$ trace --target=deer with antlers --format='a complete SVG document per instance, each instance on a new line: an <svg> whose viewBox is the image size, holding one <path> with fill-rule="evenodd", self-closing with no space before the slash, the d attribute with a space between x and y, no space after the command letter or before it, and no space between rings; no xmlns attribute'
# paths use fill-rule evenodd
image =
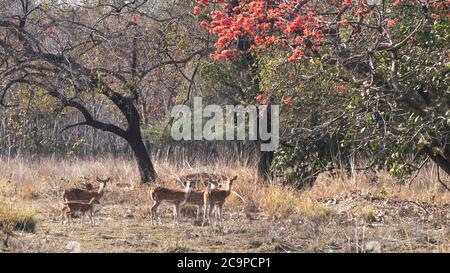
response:
<svg viewBox="0 0 450 273"><path fill-rule="evenodd" d="M104 180L97 177L97 181L100 182L100 186L99 186L98 190L92 190L76 188L72 188L64 190L62 197L65 202L70 201L86 201L90 200L95 197L95 199L99 201L102 197L103 196L106 185L110 180L110 178L104 179Z"/></svg>

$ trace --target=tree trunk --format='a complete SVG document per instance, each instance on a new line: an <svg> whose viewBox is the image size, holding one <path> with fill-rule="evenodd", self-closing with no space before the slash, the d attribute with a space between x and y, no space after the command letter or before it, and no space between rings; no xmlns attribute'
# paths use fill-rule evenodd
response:
<svg viewBox="0 0 450 273"><path fill-rule="evenodd" d="M258 161L258 176L263 182L267 183L271 178L271 170L270 170L273 159L273 152L271 151L260 151L260 153Z"/></svg>
<svg viewBox="0 0 450 273"><path fill-rule="evenodd" d="M269 143L270 141L271 140L266 141L262 141L259 135L259 129L258 128L258 133L259 145L259 154L257 170L259 179L260 179L265 183L269 182L271 178L271 167L274 156L274 152L272 151L261 151L261 143ZM271 105L267 106L267 129L266 127L267 132L271 131L272 130L271 125L271 110L270 106ZM262 125L261 124L260 119L262 117L258 109L257 126L258 124L257 128Z"/></svg>
<svg viewBox="0 0 450 273"><path fill-rule="evenodd" d="M126 139L134 153L137 162L140 175L141 179L141 183L146 183L153 182L157 176L149 154L143 141L141 136L132 135Z"/></svg>

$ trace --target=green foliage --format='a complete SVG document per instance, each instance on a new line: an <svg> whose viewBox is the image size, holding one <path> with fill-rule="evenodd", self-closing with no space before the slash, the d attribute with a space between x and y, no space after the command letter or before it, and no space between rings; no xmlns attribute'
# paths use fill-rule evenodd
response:
<svg viewBox="0 0 450 273"><path fill-rule="evenodd" d="M387 199L389 197L389 193L387 191L383 186L380 190L380 192L379 192L382 198Z"/></svg>
<svg viewBox="0 0 450 273"><path fill-rule="evenodd" d="M168 120L164 120L151 126L142 128L142 136L144 139L155 140L161 140L168 139L170 136L170 124L168 124Z"/></svg>

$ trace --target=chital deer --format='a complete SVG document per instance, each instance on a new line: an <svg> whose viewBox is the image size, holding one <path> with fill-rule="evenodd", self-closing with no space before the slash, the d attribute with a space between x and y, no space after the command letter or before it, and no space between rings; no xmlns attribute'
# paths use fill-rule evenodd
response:
<svg viewBox="0 0 450 273"><path fill-rule="evenodd" d="M232 178L228 178L226 184L226 189L206 189L204 192L204 208L203 221L202 225L203 227L207 219L211 225L211 217L215 207L217 208L217 212L220 224L222 227L222 209L226 199L232 192L232 186L233 182L237 179L237 175Z"/></svg>
<svg viewBox="0 0 450 273"><path fill-rule="evenodd" d="M222 187L221 182L225 182L227 179L227 177L223 175L211 173L202 172L200 173L196 173L185 175L180 177L176 176L178 181L184 184L189 181L192 188L192 192L189 198L189 200L185 203L189 205L193 205L197 207L196 215L196 219L198 219L200 215L200 210L203 208L204 204L203 198L204 190L206 187L213 189Z"/></svg>
<svg viewBox="0 0 450 273"><path fill-rule="evenodd" d="M103 180L97 177L97 181L101 183L98 190L96 191L92 190L88 190L76 188L65 189L62 196L64 201L77 201L84 200L84 201L91 200L94 196L99 201L102 197L104 193L104 189L106 185L106 183L110 181L110 178Z"/></svg>
<svg viewBox="0 0 450 273"><path fill-rule="evenodd" d="M72 214L76 212L77 211L82 213L82 217L81 224L83 225L84 220L84 216L86 212L89 212L88 215L90 219L92 224L95 224L95 215L93 209L95 204L100 204L100 202L94 197L93 197L88 201L72 201L64 202L63 204L64 206L61 211L61 221L64 225L64 219L66 219L70 224L72 221Z"/></svg>
<svg viewBox="0 0 450 273"><path fill-rule="evenodd" d="M196 216L196 220L198 220L200 216L200 209L204 207L204 195L205 189L203 190L192 190L190 194L187 197L186 202L182 205L192 205L197 207ZM208 188L212 189L216 189L218 184L216 183L208 183Z"/></svg>
<svg viewBox="0 0 450 273"><path fill-rule="evenodd" d="M162 202L166 202L173 205L174 224L178 224L178 220L180 213L180 206L184 205L190 194L192 190L189 180L188 182L187 180L185 189L182 190L178 189L171 189L159 186L156 187L151 190L150 195L151 198L154 202L151 208L151 223L153 224L156 219L157 221L157 210L159 206Z"/></svg>

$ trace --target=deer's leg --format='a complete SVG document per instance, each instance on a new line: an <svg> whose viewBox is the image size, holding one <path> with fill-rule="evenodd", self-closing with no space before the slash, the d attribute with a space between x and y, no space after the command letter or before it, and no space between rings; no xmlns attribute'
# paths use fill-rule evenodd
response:
<svg viewBox="0 0 450 273"><path fill-rule="evenodd" d="M64 224L65 212L65 208L66 207L62 208L61 213L61 224Z"/></svg>
<svg viewBox="0 0 450 273"><path fill-rule="evenodd" d="M205 224L207 219L207 214L206 216L208 208L208 203L207 205L206 201L203 207L203 215L202 228Z"/></svg>
<svg viewBox="0 0 450 273"><path fill-rule="evenodd" d="M213 216L214 206L215 206L214 203L210 203L208 207L208 221L211 227L213 227L214 224L215 226L215 221L213 220L214 214Z"/></svg>
<svg viewBox="0 0 450 273"><path fill-rule="evenodd" d="M182 206L178 205L176 206L177 214L177 221L176 219L177 226L179 223L179 221L181 217L180 208Z"/></svg>
<svg viewBox="0 0 450 273"><path fill-rule="evenodd" d="M201 206L199 206L197 207L196 216L196 220L198 220L199 219Z"/></svg>
<svg viewBox="0 0 450 273"><path fill-rule="evenodd" d="M88 215L90 219L92 225L95 225L95 222L93 214L93 209L92 207L89 211L89 214Z"/></svg>
<svg viewBox="0 0 450 273"><path fill-rule="evenodd" d="M87 217L88 217L91 224L92 224L91 211L89 210L86 211Z"/></svg>
<svg viewBox="0 0 450 273"><path fill-rule="evenodd" d="M70 226L73 222L72 215L73 212L69 211L70 212L66 212L66 216L68 216L68 221Z"/></svg>
<svg viewBox="0 0 450 273"><path fill-rule="evenodd" d="M157 210L157 209L160 204L160 202L156 201L155 200L151 208L151 222L152 226L154 224L154 220L156 220Z"/></svg>
<svg viewBox="0 0 450 273"><path fill-rule="evenodd" d="M64 207L62 213L62 217L64 217L65 223L66 221L69 225L70 223L71 218L68 217L72 215L69 214L71 213L69 208L68 207Z"/></svg>
<svg viewBox="0 0 450 273"><path fill-rule="evenodd" d="M217 204L215 207L214 205L213 212L213 216L216 218L214 219L218 219L219 215L218 217L218 209Z"/></svg>
<svg viewBox="0 0 450 273"><path fill-rule="evenodd" d="M173 215L174 217L173 222L174 226L177 225L178 225L179 210L180 208L179 209L179 204L174 204L173 207Z"/></svg>
<svg viewBox="0 0 450 273"><path fill-rule="evenodd" d="M217 210L217 214L219 221L219 225L221 229L222 227L222 212L223 204L218 204L216 210Z"/></svg>

